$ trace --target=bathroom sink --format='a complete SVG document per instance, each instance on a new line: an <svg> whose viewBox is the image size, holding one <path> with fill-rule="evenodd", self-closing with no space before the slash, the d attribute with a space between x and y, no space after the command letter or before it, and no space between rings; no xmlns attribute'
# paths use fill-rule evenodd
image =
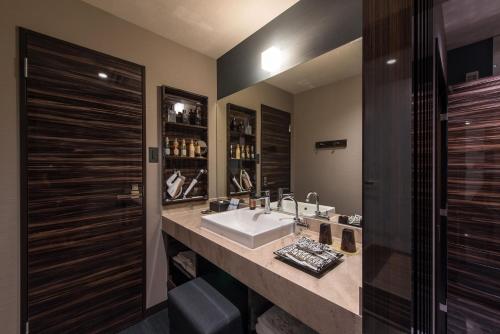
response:
<svg viewBox="0 0 500 334"><path fill-rule="evenodd" d="M298 202L299 215L303 217L314 217L315 215L316 207L316 203ZM284 200L282 203L282 211L288 213L295 214L295 202L288 200ZM332 217L335 213L335 207L320 205L319 208L320 212L328 214L328 217ZM271 202L271 208L276 210L278 202Z"/></svg>
<svg viewBox="0 0 500 334"><path fill-rule="evenodd" d="M277 212L272 212L269 214L265 214L263 209L259 209L252 210L246 208L204 216L202 218L202 227L243 245L249 248L253 249L294 232L294 224L293 217L289 215Z"/></svg>

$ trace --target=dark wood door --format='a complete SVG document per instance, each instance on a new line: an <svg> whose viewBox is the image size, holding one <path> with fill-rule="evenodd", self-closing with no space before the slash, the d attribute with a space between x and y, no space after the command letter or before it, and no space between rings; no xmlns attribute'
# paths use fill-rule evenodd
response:
<svg viewBox="0 0 500 334"><path fill-rule="evenodd" d="M21 82L22 156L22 181L23 307L23 320L29 322L29 333L110 333L140 319L143 313L145 276L145 231L144 192L145 183L144 154L144 67L26 30L20 30L21 59L27 63L26 79Z"/></svg>
<svg viewBox="0 0 500 334"><path fill-rule="evenodd" d="M261 190L271 190L271 198L273 201L277 200L278 188L285 188L290 189L291 171L290 155L291 147L291 138L290 140L291 128L290 113L279 110L265 105L261 105Z"/></svg>

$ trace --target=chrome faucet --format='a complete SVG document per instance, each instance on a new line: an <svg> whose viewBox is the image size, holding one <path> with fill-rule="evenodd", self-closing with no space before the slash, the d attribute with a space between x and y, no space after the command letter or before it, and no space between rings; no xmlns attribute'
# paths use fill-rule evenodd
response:
<svg viewBox="0 0 500 334"><path fill-rule="evenodd" d="M282 208L282 204L281 201L285 194L284 192L285 190L289 190L288 188L284 188L280 187L279 189L278 187L278 202L277 209L279 212Z"/></svg>
<svg viewBox="0 0 500 334"><path fill-rule="evenodd" d="M316 192L309 192L306 197L306 202L310 203L311 199L311 197L315 196L316 205L315 217L325 218L329 218L328 217L327 213L321 213L319 206L319 194Z"/></svg>
<svg viewBox="0 0 500 334"><path fill-rule="evenodd" d="M298 203L294 197L293 194L286 194L280 199L278 205L281 206L282 201L285 200L293 200L295 204L295 214L294 221L297 225L307 227L309 227L309 225L302 220L300 219L298 211Z"/></svg>
<svg viewBox="0 0 500 334"><path fill-rule="evenodd" d="M269 214L271 213L270 202L270 192L271 191L267 190L262 192L265 194L256 200L264 200L264 212L265 214Z"/></svg>

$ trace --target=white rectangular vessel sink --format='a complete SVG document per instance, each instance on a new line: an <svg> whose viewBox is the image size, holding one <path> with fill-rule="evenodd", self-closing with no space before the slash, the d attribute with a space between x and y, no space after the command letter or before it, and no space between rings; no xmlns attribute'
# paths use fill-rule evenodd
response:
<svg viewBox="0 0 500 334"><path fill-rule="evenodd" d="M306 217L314 217L316 209L316 203L298 202L298 206L299 216ZM295 202L290 200L282 200L282 206L281 210L288 213L295 214ZM320 212L325 213L331 218L335 213L335 207L320 205L319 208ZM278 202L271 202L271 208L276 210Z"/></svg>
<svg viewBox="0 0 500 334"><path fill-rule="evenodd" d="M204 216L202 218L202 227L243 245L249 248L253 249L294 232L294 224L293 217L284 213L272 212L269 214L265 214L263 209L259 209L252 210L245 208L236 210Z"/></svg>

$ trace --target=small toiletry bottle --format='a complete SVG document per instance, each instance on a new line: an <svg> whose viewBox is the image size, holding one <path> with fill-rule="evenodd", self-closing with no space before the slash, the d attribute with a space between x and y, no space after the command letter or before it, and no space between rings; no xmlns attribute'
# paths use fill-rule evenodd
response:
<svg viewBox="0 0 500 334"><path fill-rule="evenodd" d="M199 143L196 139L195 144L195 155L199 157L201 156L201 148Z"/></svg>
<svg viewBox="0 0 500 334"><path fill-rule="evenodd" d="M241 153L240 146L241 145L237 144L235 152L235 159L240 159L241 157Z"/></svg>
<svg viewBox="0 0 500 334"><path fill-rule="evenodd" d="M165 156L170 156L170 146L169 139L167 136L165 139L165 145L164 152Z"/></svg>
<svg viewBox="0 0 500 334"><path fill-rule="evenodd" d="M250 196L249 203L249 209L251 210L255 210L256 208L256 196L253 192Z"/></svg>
<svg viewBox="0 0 500 334"><path fill-rule="evenodd" d="M251 155L251 159L255 159L254 148L253 144L250 149Z"/></svg>
<svg viewBox="0 0 500 334"><path fill-rule="evenodd" d="M180 111L176 113L176 123L182 123L183 121L183 116L182 111L181 113Z"/></svg>
<svg viewBox="0 0 500 334"><path fill-rule="evenodd" d="M184 108L182 115L182 122L185 124L189 124L189 114Z"/></svg>
<svg viewBox="0 0 500 334"><path fill-rule="evenodd" d="M195 121L195 125L201 125L201 107L199 106L196 107Z"/></svg>
<svg viewBox="0 0 500 334"><path fill-rule="evenodd" d="M181 157L186 157L187 152L186 147L186 143L185 139L182 139L181 150Z"/></svg>
<svg viewBox="0 0 500 334"><path fill-rule="evenodd" d="M247 135L251 135L252 133L252 125L251 127L250 121L248 121L245 131L245 132Z"/></svg>
<svg viewBox="0 0 500 334"><path fill-rule="evenodd" d="M251 146L247 145L245 146L246 156L247 159L251 159L250 152L250 147Z"/></svg>
<svg viewBox="0 0 500 334"><path fill-rule="evenodd" d="M230 123L230 129L231 131L235 131L236 129L236 119L233 117Z"/></svg>
<svg viewBox="0 0 500 334"><path fill-rule="evenodd" d="M177 138L175 138L173 145L173 155L175 156L179 156L179 144Z"/></svg>
<svg viewBox="0 0 500 334"><path fill-rule="evenodd" d="M245 150L245 146L243 145L242 144L241 149L240 157L243 161L246 157Z"/></svg>
<svg viewBox="0 0 500 334"><path fill-rule="evenodd" d="M191 125L195 125L196 121L196 114L194 109L190 109L189 116L189 122Z"/></svg>
<svg viewBox="0 0 500 334"><path fill-rule="evenodd" d="M168 112L167 122L175 123L176 121L176 114L173 105L170 105Z"/></svg>
<svg viewBox="0 0 500 334"><path fill-rule="evenodd" d="M189 145L189 157L195 157L195 148L192 138Z"/></svg>
<svg viewBox="0 0 500 334"><path fill-rule="evenodd" d="M233 151L233 146L231 143L230 146L229 151L230 159L233 159L234 158Z"/></svg>

